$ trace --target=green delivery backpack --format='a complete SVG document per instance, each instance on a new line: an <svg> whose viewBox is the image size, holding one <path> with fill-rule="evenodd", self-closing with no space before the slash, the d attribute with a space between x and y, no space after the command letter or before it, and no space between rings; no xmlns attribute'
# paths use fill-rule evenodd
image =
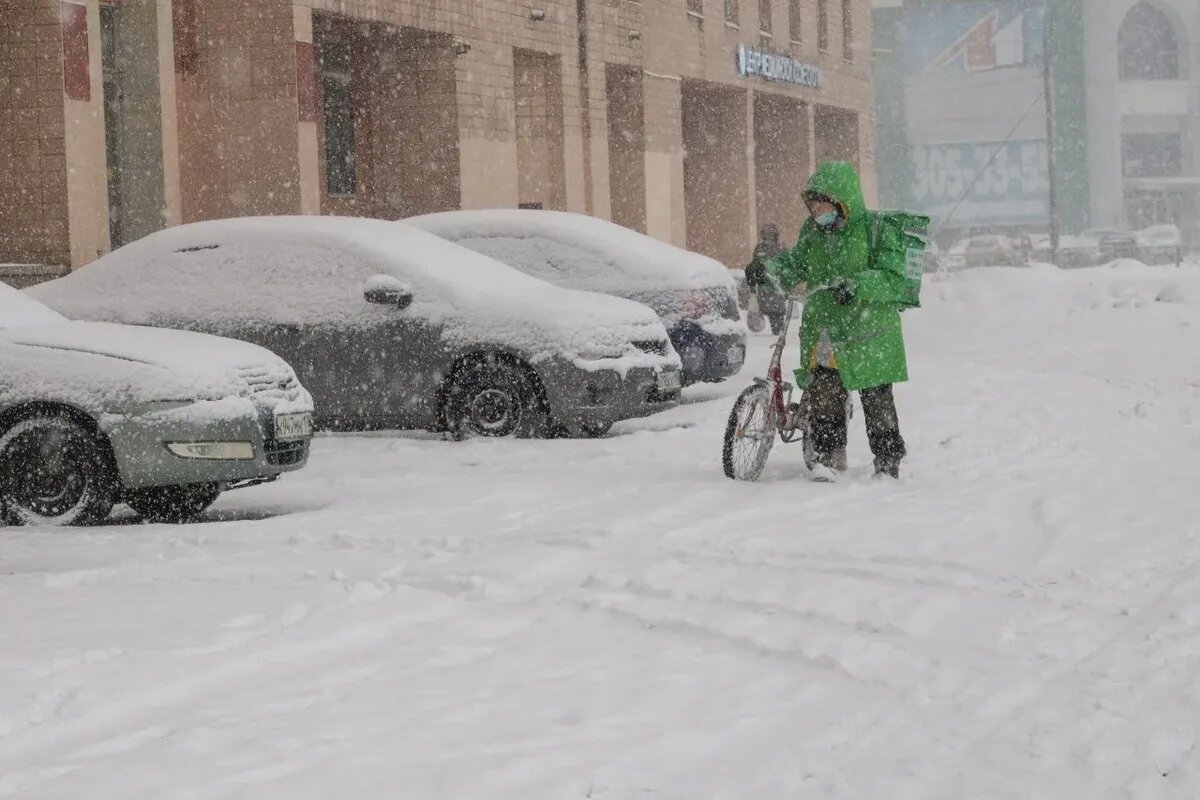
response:
<svg viewBox="0 0 1200 800"><path fill-rule="evenodd" d="M920 295L925 266L925 255L930 217L905 211L872 211L871 249L870 262L874 262L877 244L882 231L889 228L897 233L904 244L906 253L906 298L900 305L900 310L920 307Z"/></svg>

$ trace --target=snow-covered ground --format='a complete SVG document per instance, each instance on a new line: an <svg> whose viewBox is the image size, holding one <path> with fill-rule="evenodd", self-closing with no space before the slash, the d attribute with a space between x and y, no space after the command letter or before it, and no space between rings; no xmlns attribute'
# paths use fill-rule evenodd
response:
<svg viewBox="0 0 1200 800"><path fill-rule="evenodd" d="M806 483L798 449L778 446L761 484L735 484L721 476L718 448L732 397L765 362L770 338L755 337L747 374L721 386L694 387L680 409L619 427L604 441L451 443L415 434L319 438L310 467L275 484L225 496L203 524L179 527L120 524L85 531L4 530L0 567L0 797L29 798L548 798L1196 798L1200 785L1200 272L1129 265L1089 270L970 270L927 284L924 309L905 314L914 381L896 390L910 455L899 483L870 479L860 413L852 424L852 477L837 486Z"/></svg>

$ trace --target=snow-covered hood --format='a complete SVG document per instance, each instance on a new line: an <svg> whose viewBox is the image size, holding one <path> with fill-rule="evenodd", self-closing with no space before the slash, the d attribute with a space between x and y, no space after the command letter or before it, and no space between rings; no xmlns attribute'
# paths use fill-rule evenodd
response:
<svg viewBox="0 0 1200 800"><path fill-rule="evenodd" d="M68 322L22 326L0 330L0 350L18 366L32 356L40 366L38 386L53 395L61 396L61 381L86 394L90 388L116 402L135 401L220 399L233 396L250 397L268 404L306 402L307 393L300 387L290 366L268 350L252 344L200 333L99 322Z"/></svg>

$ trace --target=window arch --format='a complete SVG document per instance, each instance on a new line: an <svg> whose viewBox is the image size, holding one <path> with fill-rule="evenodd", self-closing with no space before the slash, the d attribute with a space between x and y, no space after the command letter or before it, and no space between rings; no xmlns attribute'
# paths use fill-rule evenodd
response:
<svg viewBox="0 0 1200 800"><path fill-rule="evenodd" d="M1119 76L1121 80L1176 80L1180 78L1180 51L1178 39L1170 19L1164 11L1147 0L1142 0L1128 12L1121 26L1118 35Z"/></svg>

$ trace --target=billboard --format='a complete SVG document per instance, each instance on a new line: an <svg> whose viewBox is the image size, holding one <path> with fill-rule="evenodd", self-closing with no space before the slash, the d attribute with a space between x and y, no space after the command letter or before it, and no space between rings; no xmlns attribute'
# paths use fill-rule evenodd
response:
<svg viewBox="0 0 1200 800"><path fill-rule="evenodd" d="M1048 219L1049 173L1045 139L1020 141L918 145L912 147L912 196L920 209L940 223L952 226L1012 226L1042 224Z"/></svg>
<svg viewBox="0 0 1200 800"><path fill-rule="evenodd" d="M1043 0L948 0L944 2L905 3L903 19L905 135L911 160L911 197L917 208L943 226L1030 226L1044 224L1047 220L1049 181L1046 154L1044 86L1042 71L1045 11Z"/></svg>
<svg viewBox="0 0 1200 800"><path fill-rule="evenodd" d="M1041 66L1045 10L1043 0L990 0L982 2L968 0L905 6L904 23L907 39L905 51L906 72L910 77L930 73L968 74L1021 66Z"/></svg>

